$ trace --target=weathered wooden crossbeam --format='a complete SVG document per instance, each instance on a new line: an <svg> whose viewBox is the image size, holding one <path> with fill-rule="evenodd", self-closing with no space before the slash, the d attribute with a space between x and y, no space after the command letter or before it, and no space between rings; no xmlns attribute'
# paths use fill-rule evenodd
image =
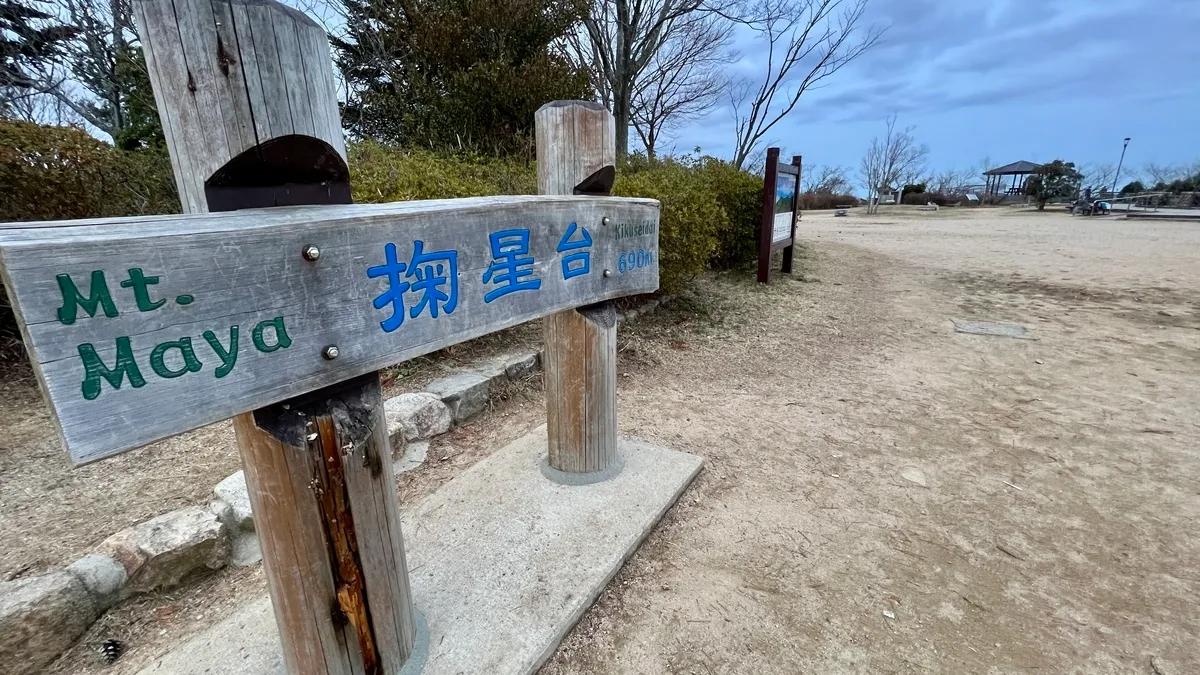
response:
<svg viewBox="0 0 1200 675"><path fill-rule="evenodd" d="M563 310L658 288L658 204L654 200L574 196L528 196L426 201L387 204L292 207L197 215L0 225L0 266L30 354L73 461L83 464L264 406L513 325Z"/></svg>

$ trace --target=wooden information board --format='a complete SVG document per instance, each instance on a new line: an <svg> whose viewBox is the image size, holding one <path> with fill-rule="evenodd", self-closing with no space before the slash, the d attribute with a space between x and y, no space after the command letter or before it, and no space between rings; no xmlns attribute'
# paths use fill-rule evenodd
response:
<svg viewBox="0 0 1200 675"><path fill-rule="evenodd" d="M771 241L773 247L783 243L790 243L793 236L793 227L796 211L796 204L798 184L798 175L791 171L786 171L782 168L796 169L790 165L783 165L777 172L775 183L774 214L772 224L772 236Z"/></svg>
<svg viewBox="0 0 1200 675"><path fill-rule="evenodd" d="M795 225L799 211L799 181L801 170L801 156L795 156L791 165L778 162L780 148L768 148L764 179L764 187L759 246L758 282L766 284L769 280L770 258L776 250L783 249L782 273L791 273Z"/></svg>
<svg viewBox="0 0 1200 675"><path fill-rule="evenodd" d="M531 196L265 209L212 214L0 225L0 268L35 368L73 462L86 463L400 362L475 337L558 311L658 288L658 203L652 200L603 197Z"/></svg>

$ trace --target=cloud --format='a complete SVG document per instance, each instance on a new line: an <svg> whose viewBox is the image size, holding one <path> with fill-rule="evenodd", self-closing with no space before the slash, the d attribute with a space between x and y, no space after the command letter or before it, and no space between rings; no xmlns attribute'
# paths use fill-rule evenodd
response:
<svg viewBox="0 0 1200 675"><path fill-rule="evenodd" d="M963 147L959 153L994 154L1016 150L998 145L992 150L983 145L1005 136L990 129L1035 138L1056 138L1052 129L1034 129L1024 119L1064 125L1057 136L1079 135L1078 147L1088 148L1094 134L1128 135L1131 128L1143 143L1178 153L1188 139L1193 150L1200 145L1200 130L1180 112L1200 106L1200 87L1193 75L1200 54L1200 0L872 0L866 13L873 23L889 26L882 43L815 89L807 91L794 111L770 135L846 149L892 112L900 115L902 126L912 125L941 138L967 133L975 151ZM728 107L678 133L680 146L729 147L732 134ZM766 57L762 46L743 31L737 45L743 56L737 74L758 76Z"/></svg>
<svg viewBox="0 0 1200 675"><path fill-rule="evenodd" d="M1116 3L1099 8L1088 2L1043 3L1032 0L998 0L964 9L960 3L935 0L888 3L889 12L883 16L892 22L884 46L846 69L835 85L805 95L820 119L857 120L880 117L880 109L914 112L937 112L1021 100L1036 101L1049 94L1078 97L1135 97L1156 89L1172 67L1149 72L1138 53L1148 48L1162 52L1156 60L1186 64L1200 51L1200 41L1194 40L1195 25L1183 29L1151 3ZM1177 39L1163 41L1161 33L1178 31ZM1121 80L1119 87L1098 85ZM1031 26L1029 16L1041 17Z"/></svg>

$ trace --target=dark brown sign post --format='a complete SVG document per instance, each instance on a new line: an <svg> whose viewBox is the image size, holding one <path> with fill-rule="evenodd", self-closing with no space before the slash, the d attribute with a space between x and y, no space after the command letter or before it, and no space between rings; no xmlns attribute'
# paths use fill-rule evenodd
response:
<svg viewBox="0 0 1200 675"><path fill-rule="evenodd" d="M801 155L794 156L791 164L779 163L779 148L768 148L764 180L763 205L759 238L758 282L766 284L769 280L770 259L776 250L783 249L782 273L791 273L794 247L795 223L799 216L799 181L802 163Z"/></svg>

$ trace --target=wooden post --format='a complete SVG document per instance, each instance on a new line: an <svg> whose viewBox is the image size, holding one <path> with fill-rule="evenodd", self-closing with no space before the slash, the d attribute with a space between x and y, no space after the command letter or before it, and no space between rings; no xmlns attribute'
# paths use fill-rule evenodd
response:
<svg viewBox="0 0 1200 675"><path fill-rule="evenodd" d="M796 154L792 159L792 165L797 167L798 171L797 187L794 204L793 216L791 232L789 241L791 242L788 246L783 249L781 272L789 274L793 273L793 259L795 243L796 227L796 222L799 218L801 193L800 192L800 177L802 177L802 156Z"/></svg>
<svg viewBox="0 0 1200 675"><path fill-rule="evenodd" d="M236 417L235 425L288 674L397 673L412 652L416 628L401 533L394 477L377 372ZM292 204L350 203L348 171L327 38L323 30L304 14L270 0L134 0L135 15L184 210L189 213ZM319 252L297 250L295 265L319 265ZM336 348L325 348L324 358L337 358Z"/></svg>
<svg viewBox="0 0 1200 675"><path fill-rule="evenodd" d="M548 462L552 468L569 473L588 473L604 471L617 465L616 382L616 314L611 302L556 313L543 319L545 348L543 358L547 406ZM539 195L610 194L615 172L615 123L612 115L599 104L576 101L556 101L541 107L535 115ZM590 223L590 227L601 237L612 237L608 223ZM615 274L616 270L602 270L603 275Z"/></svg>
<svg viewBox="0 0 1200 675"><path fill-rule="evenodd" d="M382 413L378 375L372 374L234 418L271 595L289 673L397 673L411 653L415 637L415 624L402 540L389 441Z"/></svg>
<svg viewBox="0 0 1200 675"><path fill-rule="evenodd" d="M779 148L771 147L767 152L765 167L764 190L759 238L759 248L757 278L758 283L769 283L769 278L775 203L775 187L777 180L779 153Z"/></svg>

